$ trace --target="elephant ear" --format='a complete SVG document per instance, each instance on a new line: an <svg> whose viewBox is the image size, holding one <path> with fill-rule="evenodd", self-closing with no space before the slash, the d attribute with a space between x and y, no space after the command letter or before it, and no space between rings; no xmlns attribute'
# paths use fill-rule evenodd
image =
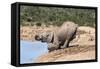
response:
<svg viewBox="0 0 100 69"><path fill-rule="evenodd" d="M53 32L49 32L48 35L47 43L48 41L48 43L52 43L54 38L54 33Z"/></svg>

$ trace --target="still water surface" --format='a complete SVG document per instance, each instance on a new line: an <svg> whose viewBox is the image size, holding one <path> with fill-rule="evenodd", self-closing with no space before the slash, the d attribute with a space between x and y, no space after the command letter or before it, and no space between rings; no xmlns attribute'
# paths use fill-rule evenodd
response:
<svg viewBox="0 0 100 69"><path fill-rule="evenodd" d="M21 40L20 44L21 42L20 47L20 62L21 64L28 63L35 63L35 62L39 56L43 55L44 54L48 53L47 44L48 43L43 43L39 41L36 41L34 42Z"/></svg>

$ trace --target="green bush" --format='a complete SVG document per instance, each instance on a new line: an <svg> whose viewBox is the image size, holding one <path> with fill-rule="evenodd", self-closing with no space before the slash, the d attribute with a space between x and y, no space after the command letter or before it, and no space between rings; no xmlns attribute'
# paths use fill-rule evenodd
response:
<svg viewBox="0 0 100 69"><path fill-rule="evenodd" d="M33 25L35 24L32 24L33 23L37 23L36 25L39 26L41 26L41 22L42 23L46 24L46 26L51 24L52 22L52 25L56 25L59 26L65 21L72 21L80 25L88 26L92 26L93 27L95 23L95 10L93 9L82 9L68 8L64 8L50 7L46 7L32 6L21 6L21 7L20 11L21 10L20 14L22 15L20 15L21 21L21 25L25 25L22 23L28 22L30 23L31 22L31 24L30 24L28 25Z"/></svg>

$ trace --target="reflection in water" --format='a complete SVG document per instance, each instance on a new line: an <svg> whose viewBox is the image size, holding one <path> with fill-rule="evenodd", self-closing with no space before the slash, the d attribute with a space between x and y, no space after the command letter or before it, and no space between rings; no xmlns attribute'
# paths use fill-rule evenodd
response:
<svg viewBox="0 0 100 69"><path fill-rule="evenodd" d="M35 63L36 60L39 56L48 52L47 45L47 43L43 43L39 41L34 42L21 40L20 45L20 62L21 64L28 63Z"/></svg>

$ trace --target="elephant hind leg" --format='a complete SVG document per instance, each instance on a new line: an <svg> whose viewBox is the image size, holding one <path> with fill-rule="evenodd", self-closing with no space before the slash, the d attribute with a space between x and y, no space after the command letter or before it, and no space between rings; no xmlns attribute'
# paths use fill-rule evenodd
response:
<svg viewBox="0 0 100 69"><path fill-rule="evenodd" d="M68 40L67 38L63 46L60 47L63 48L69 47L69 42L73 40L76 36L77 28L74 33L73 33Z"/></svg>
<svg viewBox="0 0 100 69"><path fill-rule="evenodd" d="M70 41L66 40L63 46L59 47L62 49L68 47L69 43L69 42Z"/></svg>

